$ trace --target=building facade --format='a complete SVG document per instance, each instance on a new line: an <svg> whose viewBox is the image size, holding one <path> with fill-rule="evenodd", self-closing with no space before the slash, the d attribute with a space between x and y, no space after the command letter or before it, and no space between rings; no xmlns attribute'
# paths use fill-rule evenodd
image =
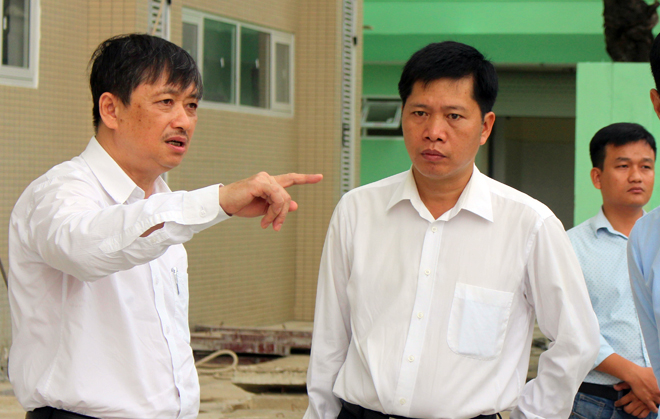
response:
<svg viewBox="0 0 660 419"><path fill-rule="evenodd" d="M290 216L281 232L263 231L256 220L234 219L199 234L185 246L189 254L190 324L249 326L270 324L291 320L312 320L319 260L328 220L346 182L353 182L357 175L359 145L350 140L358 131L341 121L345 102L358 110L361 81L361 2L346 0L225 0L221 1L201 0L75 0L64 2L53 0L4 0L0 80L0 182L0 257L7 270L7 224L14 203L27 184L54 165L80 154L93 134L87 67L92 50L104 39L123 33L152 31L187 49L197 59L204 78L205 95L198 112L199 120L189 153L181 166L168 173L167 180L172 190L189 190L220 182L229 183L263 170L273 174L289 172L324 173L324 181L316 186L291 190L301 209ZM6 356L11 330L5 287L0 287L0 354ZM341 169L343 159L352 163L343 173Z"/></svg>

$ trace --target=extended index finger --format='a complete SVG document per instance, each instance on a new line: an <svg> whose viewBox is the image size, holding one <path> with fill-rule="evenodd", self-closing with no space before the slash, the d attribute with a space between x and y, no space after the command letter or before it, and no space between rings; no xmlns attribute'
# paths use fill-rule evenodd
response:
<svg viewBox="0 0 660 419"><path fill-rule="evenodd" d="M286 188L295 185L312 184L320 182L323 178L323 174L307 174L289 173L287 174L278 175L273 177L282 187Z"/></svg>

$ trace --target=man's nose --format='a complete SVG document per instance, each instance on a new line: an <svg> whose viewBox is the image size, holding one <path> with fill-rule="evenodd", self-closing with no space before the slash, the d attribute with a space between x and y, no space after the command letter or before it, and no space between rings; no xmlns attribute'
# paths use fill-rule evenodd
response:
<svg viewBox="0 0 660 419"><path fill-rule="evenodd" d="M641 171L638 167L633 165L629 173L629 181L634 182L638 182L642 180Z"/></svg>
<svg viewBox="0 0 660 419"><path fill-rule="evenodd" d="M425 138L431 141L445 141L447 137L447 122L442 115L435 114L430 116L427 121L425 132Z"/></svg>
<svg viewBox="0 0 660 419"><path fill-rule="evenodd" d="M185 105L181 104L181 105L176 106L175 115L172 121L172 127L178 129L188 130L192 126L193 120L195 117L190 115L186 110Z"/></svg>

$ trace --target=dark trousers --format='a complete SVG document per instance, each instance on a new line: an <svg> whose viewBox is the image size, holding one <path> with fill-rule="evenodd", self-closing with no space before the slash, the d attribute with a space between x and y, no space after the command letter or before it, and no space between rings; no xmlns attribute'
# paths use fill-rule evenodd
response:
<svg viewBox="0 0 660 419"><path fill-rule="evenodd" d="M349 403L342 400L342 408L336 419L412 419L399 416L389 415L379 412L367 409L360 406ZM472 419L496 419L502 417L498 414L494 414L492 415L480 415Z"/></svg>
<svg viewBox="0 0 660 419"><path fill-rule="evenodd" d="M63 410L57 409L50 407L42 407L26 413L26 419L95 419L95 418Z"/></svg>

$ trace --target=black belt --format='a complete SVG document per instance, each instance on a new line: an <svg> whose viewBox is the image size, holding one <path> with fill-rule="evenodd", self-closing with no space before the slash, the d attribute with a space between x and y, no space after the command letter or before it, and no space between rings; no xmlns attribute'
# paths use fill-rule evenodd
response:
<svg viewBox="0 0 660 419"><path fill-rule="evenodd" d="M64 410L57 409L50 407L42 407L26 413L26 419L95 419L95 418L77 413Z"/></svg>
<svg viewBox="0 0 660 419"><path fill-rule="evenodd" d="M614 401L618 400L630 391L626 390L619 391L615 390L612 385L605 385L583 382L580 386L578 391L581 393L603 398Z"/></svg>
<svg viewBox="0 0 660 419"><path fill-rule="evenodd" d="M412 418L403 417L403 416L390 415L364 408L358 405L354 404L341 400L342 406L353 415L357 418L364 419L412 419ZM502 417L497 414L491 415L480 415L472 419L497 419Z"/></svg>

